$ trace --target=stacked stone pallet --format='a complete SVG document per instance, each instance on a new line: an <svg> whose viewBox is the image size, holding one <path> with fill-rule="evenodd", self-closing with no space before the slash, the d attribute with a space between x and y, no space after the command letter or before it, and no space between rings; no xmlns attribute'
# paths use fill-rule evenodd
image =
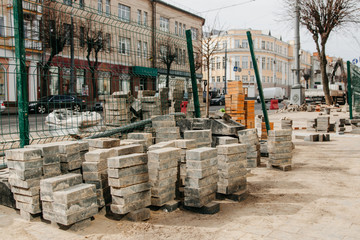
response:
<svg viewBox="0 0 360 240"><path fill-rule="evenodd" d="M148 119L155 115L160 115L162 114L161 109L161 101L158 97L152 96L141 97L142 110L143 114L143 119Z"/></svg>
<svg viewBox="0 0 360 240"><path fill-rule="evenodd" d="M254 128L255 128L255 101L253 100L246 100L245 102L244 100L245 120L245 127L249 129Z"/></svg>
<svg viewBox="0 0 360 240"><path fill-rule="evenodd" d="M187 174L185 182L185 189L184 193L185 197L184 201L184 205L188 207L201 208L212 202L215 199L216 195L218 177L217 168L217 150L213 148L204 147L186 151L186 164Z"/></svg>
<svg viewBox="0 0 360 240"><path fill-rule="evenodd" d="M164 149L159 149L148 152L148 159L149 177L151 185L151 205L159 207L163 206L167 203L175 199L176 188L175 184L177 180L178 164L180 161L180 149L174 148L162 148Z"/></svg>
<svg viewBox="0 0 360 240"><path fill-rule="evenodd" d="M94 184L96 187L97 203L99 208L103 207L111 201L110 188L108 182L108 177L107 160L108 158L117 156L116 150L109 148L111 149L97 149L89 152L85 154L85 161L82 165L83 171L83 176L85 183ZM99 142L105 143L103 140Z"/></svg>
<svg viewBox="0 0 360 240"><path fill-rule="evenodd" d="M246 167L247 163L246 156L247 145L243 144L230 144L226 145L217 145L218 163L218 168L219 180L217 184L217 192L221 194L229 195L239 191L243 191L246 190L246 177L247 171Z"/></svg>
<svg viewBox="0 0 360 240"><path fill-rule="evenodd" d="M228 93L225 98L225 109L226 113L230 115L234 121L238 122L244 125L246 125L245 115L245 111L244 109L245 105L244 100L245 102L245 96L243 90L243 83L239 81L230 81L228 84Z"/></svg>
<svg viewBox="0 0 360 240"><path fill-rule="evenodd" d="M130 121L131 115L130 111L129 94L122 92L116 92L112 94L114 95L107 96L105 97L104 116L105 124L109 126L120 126L128 124Z"/></svg>
<svg viewBox="0 0 360 240"><path fill-rule="evenodd" d="M53 145L59 146L59 153L60 159L61 171L63 174L70 173L77 173L81 174L82 160L81 154L80 153L82 149L81 148L79 142L69 141L65 142L53 143Z"/></svg>
<svg viewBox="0 0 360 240"><path fill-rule="evenodd" d="M345 129L345 124L346 120L344 119L338 119L340 120L336 121L336 131L339 135L343 135L345 133L346 127Z"/></svg>
<svg viewBox="0 0 360 240"><path fill-rule="evenodd" d="M177 139L180 139L180 131L179 127L176 127L176 123L174 114L169 116L155 117L152 121L152 125L155 130L156 134L156 143L165 142Z"/></svg>
<svg viewBox="0 0 360 240"><path fill-rule="evenodd" d="M94 184L86 184L82 183L82 178L81 174L76 174L70 173L63 175L46 179L40 181L40 197L42 202L43 214L43 218L52 222L67 226L90 218L98 213L97 198Z"/></svg>
<svg viewBox="0 0 360 240"><path fill-rule="evenodd" d="M196 141L194 140L189 139L185 140L177 140L173 141L176 148L180 149L180 161L178 164L178 168L177 187L176 186L177 192L177 196L179 197L183 197L185 184L186 174L186 151L188 150L195 149L196 147Z"/></svg>
<svg viewBox="0 0 360 240"><path fill-rule="evenodd" d="M292 130L293 121L292 120L287 118L283 118L282 120L281 118L281 129L290 129Z"/></svg>
<svg viewBox="0 0 360 240"><path fill-rule="evenodd" d="M197 148L206 147L211 147L212 141L212 135L211 130L186 130L184 133L184 139L196 140L196 146Z"/></svg>
<svg viewBox="0 0 360 240"><path fill-rule="evenodd" d="M137 144L135 143L141 144L142 141L146 141L144 143L144 151L147 151L148 147L152 145L153 143L153 137L151 133L129 133L127 137L128 137L129 142L131 142L131 144Z"/></svg>
<svg viewBox="0 0 360 240"><path fill-rule="evenodd" d="M42 165L43 167L43 160L41 150L37 149L26 148L24 149L18 149L10 150L6 151L6 155L7 163L9 170L9 183L11 186L11 191L13 192L16 203L16 208L20 210L20 213L23 218L27 220L31 220L34 215L41 213L40 198L39 192L40 180L42 178L43 172Z"/></svg>
<svg viewBox="0 0 360 240"><path fill-rule="evenodd" d="M270 132L269 130L268 145L269 159L268 166L277 167L285 171L290 170L291 170L292 158L292 151L293 147L292 138L292 130L271 130Z"/></svg>
<svg viewBox="0 0 360 240"><path fill-rule="evenodd" d="M316 119L316 130L319 132L329 132L330 118L331 117L325 116L321 116Z"/></svg>
<svg viewBox="0 0 360 240"><path fill-rule="evenodd" d="M150 216L149 210L144 208L151 205L151 198L149 178L147 162L148 162L147 154L141 153L135 153L133 154L109 158L107 161L108 165L109 183L111 189L112 201L110 208L113 213L123 215L129 213L142 216L142 220L148 219Z"/></svg>
<svg viewBox="0 0 360 240"><path fill-rule="evenodd" d="M189 102L187 106L187 117L191 118L195 117L195 112L193 96L193 92L192 88L188 88L188 100ZM202 101L203 91L201 84L197 84L198 91L198 95L200 107L200 110L201 118L205 118L206 114L206 103L205 103Z"/></svg>
<svg viewBox="0 0 360 240"><path fill-rule="evenodd" d="M39 149L41 152L41 156L43 160L42 170L43 172L43 178L47 178L56 176L61 175L60 159L59 152L59 147L60 146L49 143L48 144L44 144L30 145L24 147L34 149Z"/></svg>
<svg viewBox="0 0 360 240"><path fill-rule="evenodd" d="M257 133L257 129L248 129L244 130L238 131L239 141L240 143L245 144L247 145L246 152L246 156L247 162L246 167L249 168L255 168L260 165L261 155L260 149L260 145Z"/></svg>

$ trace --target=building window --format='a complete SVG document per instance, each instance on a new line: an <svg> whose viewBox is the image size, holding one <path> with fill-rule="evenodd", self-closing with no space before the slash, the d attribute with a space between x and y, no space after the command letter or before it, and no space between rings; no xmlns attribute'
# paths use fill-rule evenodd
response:
<svg viewBox="0 0 360 240"><path fill-rule="evenodd" d="M182 35L185 36L186 35L185 30L186 32L186 26L187 25L183 24L183 31Z"/></svg>
<svg viewBox="0 0 360 240"><path fill-rule="evenodd" d="M262 82L265 82L265 76L262 76Z"/></svg>
<svg viewBox="0 0 360 240"><path fill-rule="evenodd" d="M266 59L264 56L262 59L262 69L265 70L266 64Z"/></svg>
<svg viewBox="0 0 360 240"><path fill-rule="evenodd" d="M226 62L225 61L225 57L222 57L222 61L223 69L225 69Z"/></svg>
<svg viewBox="0 0 360 240"><path fill-rule="evenodd" d="M118 16L121 21L130 22L130 7L127 6L122 4L118 4Z"/></svg>
<svg viewBox="0 0 360 240"><path fill-rule="evenodd" d="M268 84L270 82L269 78L270 79L268 75L267 80Z"/></svg>
<svg viewBox="0 0 360 240"><path fill-rule="evenodd" d="M183 65L187 64L186 63L186 51L187 50L183 49Z"/></svg>
<svg viewBox="0 0 360 240"><path fill-rule="evenodd" d="M178 23L179 22L175 21L175 32L174 30L175 35L178 35Z"/></svg>
<svg viewBox="0 0 360 240"><path fill-rule="evenodd" d="M76 72L76 93L80 95L86 95L88 94L83 94L87 91L83 91L83 88L85 84L85 71L82 69L77 69Z"/></svg>
<svg viewBox="0 0 360 240"><path fill-rule="evenodd" d="M111 15L111 11L110 0L106 0L106 15L109 16Z"/></svg>
<svg viewBox="0 0 360 240"><path fill-rule="evenodd" d="M142 53L142 48L141 50L142 45L141 41L138 41L137 44L137 56L140 57L141 57Z"/></svg>
<svg viewBox="0 0 360 240"><path fill-rule="evenodd" d="M262 41L261 44L261 48L264 49L265 49L265 41Z"/></svg>
<svg viewBox="0 0 360 240"><path fill-rule="evenodd" d="M248 80L248 76L247 75L243 75L242 78L242 82L247 82Z"/></svg>
<svg viewBox="0 0 360 240"><path fill-rule="evenodd" d="M270 70L270 64L271 66L270 62L270 58L267 58L267 68L265 69Z"/></svg>
<svg viewBox="0 0 360 240"><path fill-rule="evenodd" d="M198 30L195 28L191 28L192 41L193 40L198 40Z"/></svg>
<svg viewBox="0 0 360 240"><path fill-rule="evenodd" d="M240 76L235 76L235 81L240 81Z"/></svg>
<svg viewBox="0 0 360 240"><path fill-rule="evenodd" d="M235 66L236 67L240 67L240 56L236 56L235 59L234 67Z"/></svg>
<svg viewBox="0 0 360 240"><path fill-rule="evenodd" d="M212 77L211 80L212 83L216 82L215 81L215 77Z"/></svg>
<svg viewBox="0 0 360 240"><path fill-rule="evenodd" d="M220 63L221 65L220 58L221 57L217 57L216 60L216 69L219 70L220 68Z"/></svg>
<svg viewBox="0 0 360 240"><path fill-rule="evenodd" d="M235 48L240 48L240 40L235 40Z"/></svg>
<svg viewBox="0 0 360 240"><path fill-rule="evenodd" d="M142 16L142 11L141 10L137 10L137 22L140 26L142 23L142 18L141 20Z"/></svg>
<svg viewBox="0 0 360 240"><path fill-rule="evenodd" d="M148 14L145 10L143 13L143 20L144 26L147 26L148 16Z"/></svg>
<svg viewBox="0 0 360 240"><path fill-rule="evenodd" d="M242 59L242 68L244 69L248 69L248 57L247 56L243 56Z"/></svg>
<svg viewBox="0 0 360 240"><path fill-rule="evenodd" d="M49 86L50 90L50 95L58 95L59 93L59 68L57 67L50 67L49 71L50 77L50 82Z"/></svg>
<svg viewBox="0 0 360 240"><path fill-rule="evenodd" d="M120 37L119 44L119 53L126 55L129 55L130 51L130 39L128 38Z"/></svg>
<svg viewBox="0 0 360 240"><path fill-rule="evenodd" d="M217 76L216 79L217 82L220 82L220 76Z"/></svg>
<svg viewBox="0 0 360 240"><path fill-rule="evenodd" d="M65 36L64 35L65 39L66 43L64 44L69 45L70 45L70 42L71 38L70 40L71 25L69 24L64 24L64 28ZM25 38L27 38L30 36L25 36ZM25 32L27 32L26 30Z"/></svg>
<svg viewBox="0 0 360 240"><path fill-rule="evenodd" d="M248 48L248 41L246 40L242 40L242 48Z"/></svg>
<svg viewBox="0 0 360 240"><path fill-rule="evenodd" d="M111 73L109 72L105 72L99 71L98 74L98 94L101 95L109 95L110 93L110 89L111 83L110 85Z"/></svg>
<svg viewBox="0 0 360 240"><path fill-rule="evenodd" d="M213 58L212 57L210 63L211 67L211 71L212 69L214 72L215 68L215 59Z"/></svg>
<svg viewBox="0 0 360 240"><path fill-rule="evenodd" d="M169 32L169 19L164 17L160 17L160 30L165 32Z"/></svg>
<svg viewBox="0 0 360 240"><path fill-rule="evenodd" d="M255 80L254 76L252 74L250 77L250 82L252 82L252 84Z"/></svg>
<svg viewBox="0 0 360 240"><path fill-rule="evenodd" d="M270 77L270 82L273 83L273 77ZM275 80L276 80L276 79L275 78Z"/></svg>
<svg viewBox="0 0 360 240"><path fill-rule="evenodd" d="M179 36L183 35L182 34L182 23L179 23Z"/></svg>
<svg viewBox="0 0 360 240"><path fill-rule="evenodd" d="M146 58L147 58L148 52L147 54L148 50L148 46L147 42L143 42L143 57Z"/></svg>
<svg viewBox="0 0 360 240"><path fill-rule="evenodd" d="M98 14L100 14L101 15L103 11L102 0L98 0Z"/></svg>
<svg viewBox="0 0 360 240"><path fill-rule="evenodd" d="M85 6L85 4L84 0L80 0L79 2L79 6L82 10Z"/></svg>
<svg viewBox="0 0 360 240"><path fill-rule="evenodd" d="M79 38L79 43L80 47L84 47L85 45L85 29L84 27L80 27Z"/></svg>
<svg viewBox="0 0 360 240"><path fill-rule="evenodd" d="M250 69L253 69L254 68L252 59L250 57Z"/></svg>
<svg viewBox="0 0 360 240"><path fill-rule="evenodd" d="M222 79L223 82L225 82L225 76L223 76Z"/></svg>
<svg viewBox="0 0 360 240"><path fill-rule="evenodd" d="M105 42L105 46L106 44L105 48L107 52L111 52L111 34L107 33L106 32L105 38L106 36Z"/></svg>
<svg viewBox="0 0 360 240"><path fill-rule="evenodd" d="M4 37L6 36L5 29L5 21L3 16L0 16L0 37Z"/></svg>
<svg viewBox="0 0 360 240"><path fill-rule="evenodd" d="M0 66L0 100L5 100L6 98L6 72L5 68L1 65Z"/></svg>

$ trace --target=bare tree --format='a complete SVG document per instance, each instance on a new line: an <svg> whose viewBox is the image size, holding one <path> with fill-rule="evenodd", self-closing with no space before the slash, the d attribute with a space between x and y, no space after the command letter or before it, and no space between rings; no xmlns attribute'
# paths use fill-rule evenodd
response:
<svg viewBox="0 0 360 240"><path fill-rule="evenodd" d="M305 26L312 36L319 56L320 66L322 77L323 90L325 95L325 100L328 105L332 104L332 100L330 96L329 87L329 80L326 71L327 62L326 55L326 45L331 33L334 31L351 23L359 23L360 19L359 4L359 0L299 0L300 14L300 21L301 25ZM292 13L295 8L295 0L284 0L286 5L289 9L289 13Z"/></svg>
<svg viewBox="0 0 360 240"><path fill-rule="evenodd" d="M209 117L209 105L210 107L209 98L209 91L210 75L211 61L214 55L215 51L219 49L220 40L219 38L221 31L215 30L214 28L206 27L205 27L202 39L202 47L201 45L202 50L203 66L204 66L207 73L206 97L206 117Z"/></svg>
<svg viewBox="0 0 360 240"><path fill-rule="evenodd" d="M44 58L41 64L41 68L42 72L41 77L41 87L40 92L41 96L47 96L47 84L49 77L49 72L50 66L55 56L62 52L70 39L70 29L71 25L66 21L70 18L67 14L61 11L57 11L54 4L51 0L44 0L43 3L43 11L41 23L40 38L43 44L44 48ZM47 52L50 51L50 55L46 60Z"/></svg>
<svg viewBox="0 0 360 240"><path fill-rule="evenodd" d="M89 68L91 73L91 77L93 93L93 98L96 99L98 90L97 92L98 87L96 81L96 73L99 63L98 59L98 55L101 50L105 48L105 41L103 37L103 33L101 27L96 27L93 21L91 16L85 23L83 22L80 23L80 44L85 46L87 50L87 54L86 56ZM92 62L92 58L94 59Z"/></svg>
<svg viewBox="0 0 360 240"><path fill-rule="evenodd" d="M179 50L176 44L170 38L165 41L161 42L159 46L159 61L166 66L166 88L169 88L169 82L171 66L178 58L178 52ZM179 61L182 61L180 58Z"/></svg>

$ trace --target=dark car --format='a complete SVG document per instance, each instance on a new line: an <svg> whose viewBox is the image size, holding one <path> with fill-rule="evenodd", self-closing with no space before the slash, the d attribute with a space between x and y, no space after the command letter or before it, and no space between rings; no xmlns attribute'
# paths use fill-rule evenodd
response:
<svg viewBox="0 0 360 240"><path fill-rule="evenodd" d="M29 103L29 112L31 112L44 113L52 110L57 109L63 108L72 109L76 111L81 111L81 110L86 108L86 104L85 100L83 100L75 96L67 95L51 95L49 96L43 97L38 100L38 101Z"/></svg>
<svg viewBox="0 0 360 240"><path fill-rule="evenodd" d="M225 95L220 95L222 96L211 99L210 104L211 105L218 105L222 106L220 105L225 105Z"/></svg>

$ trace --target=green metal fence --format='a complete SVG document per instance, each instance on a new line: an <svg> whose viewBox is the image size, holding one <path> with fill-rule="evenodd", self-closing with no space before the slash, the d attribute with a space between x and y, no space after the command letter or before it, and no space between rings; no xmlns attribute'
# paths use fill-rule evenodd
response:
<svg viewBox="0 0 360 240"><path fill-rule="evenodd" d="M360 118L360 68L355 65L351 64L348 64L349 67L350 65L350 79L351 91L349 95L350 95L351 104L349 104L352 109L352 113L353 117L358 118Z"/></svg>
<svg viewBox="0 0 360 240"><path fill-rule="evenodd" d="M0 100L2 105L0 119L0 155L7 149L20 147L21 145L90 137L109 130L147 119L151 116L179 112L182 101L189 99L188 114L195 114L192 105L191 74L188 60L185 27L176 34L168 32L166 25L153 24L156 19L146 12L138 12L137 18L130 18L130 10L118 3L111 5L109 1L35 0L1 0L0 17ZM201 79L200 39L193 41L195 62L197 80Z"/></svg>

